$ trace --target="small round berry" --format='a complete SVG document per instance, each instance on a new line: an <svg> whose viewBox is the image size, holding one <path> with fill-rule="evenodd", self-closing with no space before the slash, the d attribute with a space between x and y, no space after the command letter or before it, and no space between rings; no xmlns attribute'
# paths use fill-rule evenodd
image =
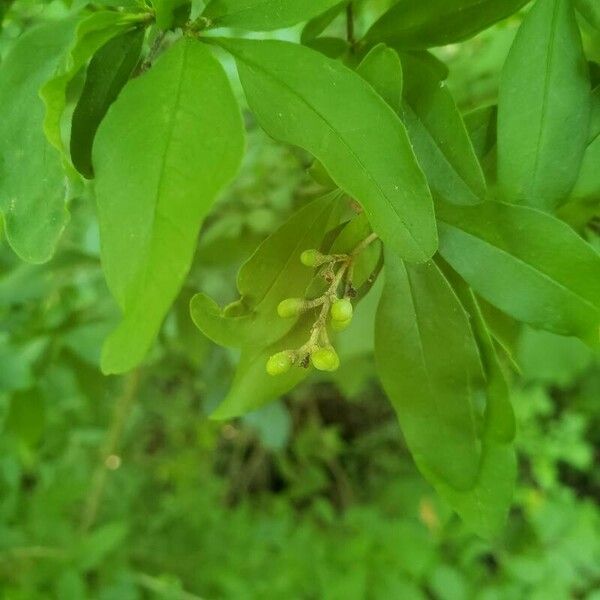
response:
<svg viewBox="0 0 600 600"><path fill-rule="evenodd" d="M274 376L285 374L289 371L292 365L292 359L288 351L282 351L270 357L266 364L266 370L269 375Z"/></svg>
<svg viewBox="0 0 600 600"><path fill-rule="evenodd" d="M280 302L278 306L277 311L280 317L285 318L289 318L294 317L299 315L301 311L305 301L299 298L289 298Z"/></svg>
<svg viewBox="0 0 600 600"><path fill-rule="evenodd" d="M303 265L310 267L315 267L321 264L323 256L318 250L314 249L310 249L302 252L300 259Z"/></svg>
<svg viewBox="0 0 600 600"><path fill-rule="evenodd" d="M344 330L351 324L352 318L343 321L333 320L332 318L331 325L332 329L335 331L340 332Z"/></svg>
<svg viewBox="0 0 600 600"><path fill-rule="evenodd" d="M332 346L320 348L311 354L311 361L313 365L317 370L331 372L336 371L340 365L339 357Z"/></svg>
<svg viewBox="0 0 600 600"><path fill-rule="evenodd" d="M353 314L353 308L352 304L350 300L346 298L335 301L331 307L331 316L334 321L346 321L352 318Z"/></svg>

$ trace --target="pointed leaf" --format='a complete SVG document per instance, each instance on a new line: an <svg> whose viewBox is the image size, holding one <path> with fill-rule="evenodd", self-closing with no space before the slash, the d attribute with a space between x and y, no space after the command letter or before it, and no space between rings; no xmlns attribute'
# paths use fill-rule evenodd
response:
<svg viewBox="0 0 600 600"><path fill-rule="evenodd" d="M471 286L475 291L493 305L517 319L537 327L565 335L575 335L593 344L598 343L598 327L600 323L600 255L565 223L545 213L531 208L494 202L487 202L473 207L458 207L440 203L438 207L438 216L440 236L440 254Z"/></svg>
<svg viewBox="0 0 600 600"><path fill-rule="evenodd" d="M379 44L370 50L370 51L361 62L357 69L357 73L366 80L389 105L394 111L399 112L402 98L403 80L402 64L397 52L393 49L385 46L385 44Z"/></svg>
<svg viewBox="0 0 600 600"><path fill-rule="evenodd" d="M362 204L374 230L388 246L408 261L426 261L435 251L437 244L431 197L423 174L416 161L404 127L395 113L364 80L341 64L304 47L286 42L221 39L217 42L235 56L243 86L249 103L263 128L276 139L305 148L321 161L339 187Z"/></svg>
<svg viewBox="0 0 600 600"><path fill-rule="evenodd" d="M128 83L99 128L93 153L104 271L110 288L123 312L123 321L105 342L101 364L106 373L126 371L140 362L151 344L169 307L177 294L191 264L199 228L217 195L236 173L243 154L244 134L240 112L224 72L207 47L194 40L184 38L170 48L148 73Z"/></svg>
<svg viewBox="0 0 600 600"><path fill-rule="evenodd" d="M30 262L44 262L51 257L58 239L68 219L65 206L66 192L65 177L59 157L52 150L43 134L44 106L38 94L39 88L57 68L70 43L77 22L73 18L56 23L49 23L32 29L21 36L4 59L0 71L0 104L3 110L3 117L0 121L0 208L4 217L6 237L14 250L21 258Z"/></svg>
<svg viewBox="0 0 600 600"><path fill-rule="evenodd" d="M473 486L477 477L481 453L481 444L477 434L479 414L483 406L485 390L484 376L476 344L467 315L445 277L433 261L422 265L407 265L391 253L386 251L385 266L385 286L377 314L375 333L375 355L378 373L387 394L398 414L399 421L409 447L418 464L423 465L451 487L464 490Z"/></svg>
<svg viewBox="0 0 600 600"><path fill-rule="evenodd" d="M553 209L567 198L576 180L587 141L587 135L590 112L590 85L579 30L570 0L537 0L518 32L503 69L498 106L498 182L507 200L549 210Z"/></svg>

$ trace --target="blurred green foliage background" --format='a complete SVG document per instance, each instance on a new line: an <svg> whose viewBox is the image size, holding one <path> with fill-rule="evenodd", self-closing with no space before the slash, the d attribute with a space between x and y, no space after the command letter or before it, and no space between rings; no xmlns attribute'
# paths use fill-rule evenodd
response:
<svg viewBox="0 0 600 600"><path fill-rule="evenodd" d="M124 378L105 378L98 373L99 348L117 316L100 271L98 236L90 190L82 189L72 208L72 221L57 256L47 266L21 264L0 240L0 597L7 600L63 599L138 600L143 598L194 599L360 600L367 599L600 600L600 360L578 341L529 330L507 329L510 351L520 369L513 380L513 400L518 416L519 484L504 536L490 544L470 534L417 473L403 441L393 413L375 380L368 329L375 303L366 300L342 343L342 369L335 375L314 377L283 400L234 423L216 423L207 418L226 390L237 356L209 344L192 325L187 309L191 294L201 289L224 303L234 296L235 272L259 242L315 191L307 172L309 156L274 144L248 118L249 146L242 174L216 208L203 230L194 267L146 367ZM467 42L438 51L451 68L449 84L464 110L495 101L500 69L520 20L518 16ZM2 33L0 49L40 12L40 2L16 3ZM600 45L590 31L585 43L599 56ZM371 10L380 10L386 2L371 2Z"/></svg>

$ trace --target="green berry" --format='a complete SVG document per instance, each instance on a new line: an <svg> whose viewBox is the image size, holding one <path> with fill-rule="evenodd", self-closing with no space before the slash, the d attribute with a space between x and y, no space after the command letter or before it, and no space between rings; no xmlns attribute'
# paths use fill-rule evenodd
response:
<svg viewBox="0 0 600 600"><path fill-rule="evenodd" d="M289 318L293 317L298 316L302 309L304 305L305 300L298 298L288 298L279 303L277 310L280 317L285 318Z"/></svg>
<svg viewBox="0 0 600 600"><path fill-rule="evenodd" d="M269 375L274 376L285 374L289 371L292 365L292 359L289 351L283 351L269 357L266 366L266 370Z"/></svg>
<svg viewBox="0 0 600 600"><path fill-rule="evenodd" d="M319 266L322 262L323 255L319 251L315 249L310 249L302 252L300 259L303 264L308 267L314 267Z"/></svg>
<svg viewBox="0 0 600 600"><path fill-rule="evenodd" d="M313 365L317 370L331 372L336 371L340 365L339 357L332 346L320 348L311 354L311 360Z"/></svg>
<svg viewBox="0 0 600 600"><path fill-rule="evenodd" d="M352 319L351 318L343 321L333 320L332 318L331 325L332 329L335 331L339 332L345 330L351 323Z"/></svg>
<svg viewBox="0 0 600 600"><path fill-rule="evenodd" d="M334 321L347 321L351 319L353 315L353 308L352 304L349 299L344 298L335 301L331 307L331 316Z"/></svg>

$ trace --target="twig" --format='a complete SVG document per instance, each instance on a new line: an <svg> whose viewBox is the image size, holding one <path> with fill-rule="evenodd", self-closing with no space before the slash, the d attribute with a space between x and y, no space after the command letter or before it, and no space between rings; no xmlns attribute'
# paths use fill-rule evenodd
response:
<svg viewBox="0 0 600 600"><path fill-rule="evenodd" d="M111 423L100 452L100 461L93 475L90 489L85 502L80 527L82 532L88 531L95 521L104 492L110 467L107 460L117 453L124 428L136 395L140 380L140 373L137 369L126 378L123 391L116 401Z"/></svg>
<svg viewBox="0 0 600 600"><path fill-rule="evenodd" d="M161 580L161 579L142 573L135 574L135 581L142 587L158 595L169 598L169 600L204 600L203 598L189 592L175 588L167 582Z"/></svg>

